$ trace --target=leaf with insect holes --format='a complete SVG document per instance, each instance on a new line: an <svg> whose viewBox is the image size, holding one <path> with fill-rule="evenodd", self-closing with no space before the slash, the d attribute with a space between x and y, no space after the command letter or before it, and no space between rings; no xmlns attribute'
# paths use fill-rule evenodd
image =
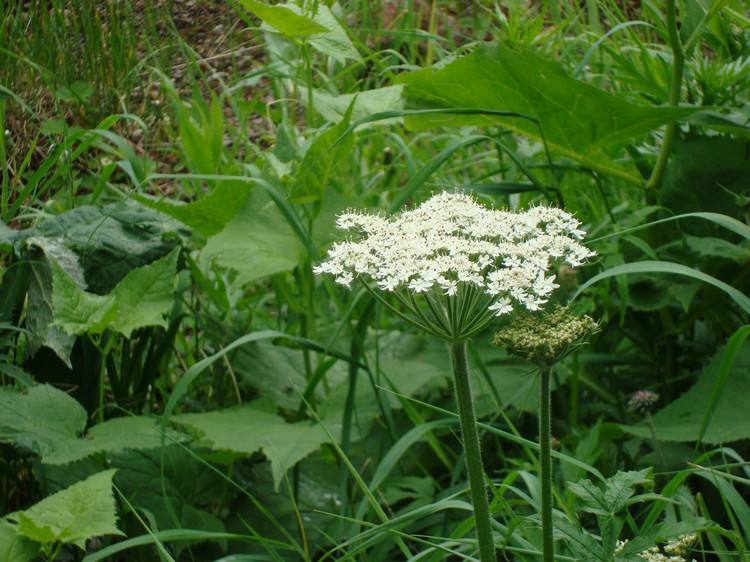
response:
<svg viewBox="0 0 750 562"><path fill-rule="evenodd" d="M45 545L60 542L67 544L74 544L83 550L88 539L104 535L124 535L117 527L117 518L115 502L112 492L112 479L116 471L108 470L96 474L40 501L26 510L14 513L10 517L18 522L18 534Z"/></svg>
<svg viewBox="0 0 750 562"><path fill-rule="evenodd" d="M597 171L614 175L635 183L643 183L637 175L614 160L610 149L616 148L673 120L692 114L696 109L686 108L636 106L612 94L570 77L559 63L545 59L528 49L516 46L485 44L477 47L472 53L437 68L428 68L400 75L398 82L406 85L405 94L408 106L415 109L454 108L486 109L521 114L537 120L539 126L528 119L490 115L441 114L405 116L407 126L418 129L438 126L501 125L537 140L542 140L540 127L546 141L552 150Z"/></svg>

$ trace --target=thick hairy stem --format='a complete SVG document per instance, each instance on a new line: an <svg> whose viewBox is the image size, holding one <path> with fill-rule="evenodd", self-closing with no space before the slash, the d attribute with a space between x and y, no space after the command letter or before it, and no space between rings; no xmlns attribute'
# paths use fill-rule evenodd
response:
<svg viewBox="0 0 750 562"><path fill-rule="evenodd" d="M477 424L471 393L466 352L466 341L459 341L451 344L451 351L458 408L467 468L474 512L476 530L480 553L480 561L485 562L496 562L495 550L491 527L488 502L485 484Z"/></svg>
<svg viewBox="0 0 750 562"><path fill-rule="evenodd" d="M552 487L551 450L550 374L551 370L547 365L541 366L540 379L540 402L539 425L540 457L541 472L540 476L541 486L543 557L543 562L554 562L554 549L552 519Z"/></svg>
<svg viewBox="0 0 750 562"><path fill-rule="evenodd" d="M675 0L667 0L666 5L667 15L667 24L670 44L673 55L673 61L669 105L674 106L679 105L684 65L684 55L677 25ZM647 189L651 193L659 187L671 150L672 145L677 132L677 121L672 121L666 126L660 150L654 167L647 183Z"/></svg>

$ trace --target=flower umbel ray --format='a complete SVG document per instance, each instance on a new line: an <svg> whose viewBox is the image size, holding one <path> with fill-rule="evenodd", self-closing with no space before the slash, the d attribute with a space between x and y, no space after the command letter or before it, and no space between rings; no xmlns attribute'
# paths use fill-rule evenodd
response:
<svg viewBox="0 0 750 562"><path fill-rule="evenodd" d="M409 320L446 339L466 339L483 328L493 317L509 313L517 306L534 312L547 302L551 292L558 287L553 270L557 263L564 262L575 268L595 254L580 243L584 235L578 220L569 213L556 207L536 206L519 213L485 207L468 194L443 192L433 196L417 207L391 217L352 211L338 216L337 227L354 233L353 239L333 244L325 261L315 267L315 272L333 274L337 283L348 286L359 277L377 297L376 289L394 295L413 314Z"/></svg>

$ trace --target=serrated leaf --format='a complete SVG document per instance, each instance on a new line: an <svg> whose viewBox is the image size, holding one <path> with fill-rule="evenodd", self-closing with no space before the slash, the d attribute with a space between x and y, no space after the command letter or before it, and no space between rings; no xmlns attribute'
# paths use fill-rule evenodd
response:
<svg viewBox="0 0 750 562"><path fill-rule="evenodd" d="M24 511L15 513L11 516L17 520L19 534L42 544L50 544L56 542L75 545L83 549L88 539L104 535L124 535L117 527L117 518L114 498L112 494L112 479L116 470L107 470L94 475L46 498Z"/></svg>
<svg viewBox="0 0 750 562"><path fill-rule="evenodd" d="M137 268L128 273L122 281L116 286L111 294L114 298L116 310L111 326L115 330L129 338L133 330L147 326L167 326L166 315L172 307L173 302L174 282L177 270L177 261L180 249L175 248L167 255L148 265Z"/></svg>
<svg viewBox="0 0 750 562"><path fill-rule="evenodd" d="M95 425L89 429L84 437L65 440L58 443L46 454L42 456L43 462L50 464L64 464L79 460L95 453L115 453L125 450L147 450L161 448L161 430L159 425L154 419L144 416L129 416L120 418L114 418ZM168 431L170 440L179 440L185 438L176 432Z"/></svg>
<svg viewBox="0 0 750 562"><path fill-rule="evenodd" d="M72 335L77 335L87 333L100 333L105 329L114 308L114 297L110 295L103 296L89 293L81 289L72 277L67 274L60 266L53 261L51 265L52 277L52 303L54 319L54 325L58 326L65 332Z"/></svg>
<svg viewBox="0 0 750 562"><path fill-rule="evenodd" d="M249 406L245 406L221 411L178 415L171 418L174 422L187 426L198 432L213 449L251 455L261 450L271 463L275 488L277 489L286 471L306 456L316 450L328 440L326 433L319 425L306 422L288 423L278 416ZM237 438L240 431L241 438Z"/></svg>
<svg viewBox="0 0 750 562"><path fill-rule="evenodd" d="M354 60L360 60L359 54L349 38L345 30L338 21L329 7L323 3L318 3L316 12L313 16L314 21L327 30L322 33L313 35L308 38L310 45L320 52L333 58L339 62L344 63L349 59ZM285 5L300 14L299 8L292 3Z"/></svg>
<svg viewBox="0 0 750 562"><path fill-rule="evenodd" d="M39 545L30 541L24 537L18 534L16 527L12 525L6 520L0 520L0 559L4 562L31 562L37 559L39 552Z"/></svg>
<svg viewBox="0 0 750 562"><path fill-rule="evenodd" d="M299 10L295 10L296 6L290 5L276 5L270 6L255 0L239 0L244 8L281 33L289 37L306 37L315 34L324 33L329 31L329 29L307 16L302 14Z"/></svg>
<svg viewBox="0 0 750 562"><path fill-rule="evenodd" d="M437 69L429 68L401 75L397 81L406 85L405 95L410 108L474 108L519 113L537 120L551 149L591 168L639 184L643 181L633 172L624 168L612 158L610 150L663 125L671 120L692 114L696 109L690 108L646 107L633 105L614 95L570 77L559 63L544 59L527 48L504 45L485 44L478 47L469 55L457 59ZM486 115L462 115L441 114L425 116L406 116L406 125L416 128L450 125L501 125L537 140L543 140L538 126L527 119Z"/></svg>
<svg viewBox="0 0 750 562"><path fill-rule="evenodd" d="M130 200L98 207L82 206L53 217L32 228L12 232L11 242L19 242L31 237L50 238L62 241L66 246L77 254L84 271L88 290L97 294L107 294L132 269L148 264L164 256L176 246L177 242L166 237L173 233L184 235L188 233L181 225L163 214L147 208Z"/></svg>
<svg viewBox="0 0 750 562"><path fill-rule="evenodd" d="M613 476L607 479L603 485L593 483L588 479L584 479L578 482L568 484L568 489L582 501L582 510L593 514L605 516L612 516L623 510L629 504L629 500L634 496L636 487L642 485L651 483L651 468L638 471L619 471Z"/></svg>
<svg viewBox="0 0 750 562"><path fill-rule="evenodd" d="M303 250L298 238L276 206L265 193L254 189L244 206L219 234L209 238L206 245L201 252L200 258L204 263L213 261L219 266L236 271L238 275L237 282L243 284L277 273L293 269L300 261Z"/></svg>
<svg viewBox="0 0 750 562"><path fill-rule="evenodd" d="M722 346L699 376L697 382L684 394L652 416L655 431L657 439L668 441L693 441L698 439L717 379L721 376L722 364L726 348ZM726 375L725 384L715 403L712 416L702 441L709 444L726 443L742 439L750 438L750 419L747 414L747 397L750 393L750 342L746 341L735 357L730 369ZM651 438L651 430L645 426L621 426L626 432L646 438Z"/></svg>
<svg viewBox="0 0 750 562"><path fill-rule="evenodd" d="M43 463L56 464L69 463L99 452L115 452L127 449L147 449L161 447L161 431L156 421L147 417L134 416L112 419L91 427L86 435L82 436L86 423L86 412L77 401L65 393L49 385L37 385L22 393L10 388L0 388L0 442L11 443L39 455ZM173 431L172 439L183 438Z"/></svg>
<svg viewBox="0 0 750 562"><path fill-rule="evenodd" d="M57 445L77 437L85 427L87 415L83 407L74 399L65 393L49 385L37 385L22 393L7 387L0 387L0 441L14 444L29 450L43 457L53 451Z"/></svg>
<svg viewBox="0 0 750 562"><path fill-rule="evenodd" d="M57 264L52 265L53 289L52 300L53 304L55 323L68 333L77 335L84 333L100 333L107 329L112 329L129 338L135 329L148 326L167 326L165 316L169 311L173 302L174 281L179 250L176 248L167 255L150 264L130 271L117 285L109 295L96 295L82 290L72 278Z"/></svg>

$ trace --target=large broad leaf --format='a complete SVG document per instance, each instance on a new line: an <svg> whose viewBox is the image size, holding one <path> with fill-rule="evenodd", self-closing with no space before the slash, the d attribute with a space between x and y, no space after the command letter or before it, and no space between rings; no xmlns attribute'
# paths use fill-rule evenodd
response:
<svg viewBox="0 0 750 562"><path fill-rule="evenodd" d="M352 107L351 120L355 122L359 121L377 113L402 110L404 106L404 101L402 95L403 85L399 84L351 94L333 95L321 90L314 90L313 95L314 109L330 122L337 123L344 119L350 106ZM402 117L395 117L359 126L362 128L370 126L403 122ZM298 85L301 100L304 104L308 103L308 89Z"/></svg>
<svg viewBox="0 0 750 562"><path fill-rule="evenodd" d="M26 318L24 327L30 331L29 340L29 352L32 356L42 345L50 348L70 368L70 355L75 339L53 323L52 294L52 271L48 258L55 262L80 284L85 286L84 276L77 255L58 239L43 237L32 237L26 240L27 251L30 258L29 263L30 274L27 298Z"/></svg>
<svg viewBox="0 0 750 562"><path fill-rule="evenodd" d="M103 296L85 292L58 264L53 264L52 271L53 282L52 301L54 312L55 323L69 334L100 333L107 329L112 329L129 338L134 330L148 326L167 326L165 316L172 307L174 286L179 249L175 248L172 252L150 264L130 271L117 285L109 295Z"/></svg>
<svg viewBox="0 0 750 562"><path fill-rule="evenodd" d="M42 544L49 544L57 542L76 545L83 549L88 539L104 535L123 535L117 527L117 517L114 498L112 494L112 479L116 470L107 470L90 477L44 499L25 511L14 513L11 517L17 521L19 534Z"/></svg>
<svg viewBox="0 0 750 562"><path fill-rule="evenodd" d="M687 392L658 412L653 417L656 436L659 440L672 441L695 441L699 437L713 393L717 379L720 375L725 348L721 348L700 375L696 383ZM727 376L723 389L716 399L712 415L702 440L710 444L725 443L742 439L750 438L750 420L748 416L747 399L750 394L750 343L746 342L734 359L733 365ZM646 438L651 438L651 430L646 426L622 426L625 431Z"/></svg>
<svg viewBox="0 0 750 562"><path fill-rule="evenodd" d="M177 261L180 249L176 248L166 256L148 265L130 271L111 293L114 297L117 310L112 323L112 328L129 338L133 330L146 326L167 326L166 316L173 304L174 283L177 270Z"/></svg>
<svg viewBox="0 0 750 562"><path fill-rule="evenodd" d="M238 275L238 283L243 284L273 274L293 269L300 261L303 250L298 238L276 206L266 194L259 190L253 190L245 205L220 233L210 238L201 253L201 260L208 262L214 261L219 266L236 271Z"/></svg>
<svg viewBox="0 0 750 562"><path fill-rule="evenodd" d="M300 165L296 181L292 189L292 194L297 201L307 201L320 199L324 194L336 172L342 158L346 157L352 151L353 141L352 135L347 135L340 143L339 141L348 127L353 106L349 106L342 120L337 124L325 130L316 137L307 150Z"/></svg>
<svg viewBox="0 0 750 562"><path fill-rule="evenodd" d="M251 454L261 451L270 461L275 485L277 489L286 471L306 456L319 448L329 438L321 426L307 422L288 423L278 416L249 406L245 406L213 412L177 415L172 418L174 422L188 426L199 433L211 447L218 450L246 454Z"/></svg>
<svg viewBox="0 0 750 562"><path fill-rule="evenodd" d="M62 464L78 460L99 452L115 452L127 449L148 449L161 447L161 433L158 424L150 418L137 416L112 419L92 427L87 434L83 435L86 424L86 412L77 401L65 393L49 385L37 385L22 393L7 387L0 389L0 442L10 443L39 455L43 463ZM172 438L181 438L176 432Z"/></svg>
<svg viewBox="0 0 750 562"><path fill-rule="evenodd" d="M37 559L39 552L39 545L30 541L17 533L16 527L5 520L0 520L0 560L7 562L31 562Z"/></svg>
<svg viewBox="0 0 750 562"><path fill-rule="evenodd" d="M411 108L468 108L512 112L528 116L537 120L549 145L553 150L595 170L615 175L632 182L641 183L639 177L613 160L610 150L663 125L671 120L689 115L695 110L688 108L644 107L633 105L614 95L570 77L558 62L544 59L526 49L504 45L481 45L468 55L439 68L429 68L400 76L398 81L407 85L405 93ZM501 125L541 141L540 127L527 119L486 115L464 115L438 114L406 117L407 125L417 128L446 125Z"/></svg>
<svg viewBox="0 0 750 562"><path fill-rule="evenodd" d="M329 29L317 22L312 18L302 14L296 6L292 5L276 5L270 6L262 2L254 0L240 0L242 6L279 32L290 37L306 37L314 34L327 33Z"/></svg>
<svg viewBox="0 0 750 562"><path fill-rule="evenodd" d="M48 219L36 226L28 229L7 233L6 241L17 245L30 237L54 239L77 254L84 272L89 291L100 294L109 292L130 270L152 262L169 253L179 242L168 234L186 234L187 230L165 215L144 207L132 201L125 201L102 207L83 206Z"/></svg>
<svg viewBox="0 0 750 562"><path fill-rule="evenodd" d="M114 455L111 460L113 467L117 469L115 483L135 508L146 510L153 517L159 530L179 528L219 532L227 531L221 521L210 512L216 505L216 499L226 493L231 494L226 488L226 481L210 469L187 450L179 446L171 446L163 450L145 451L131 451Z"/></svg>
<svg viewBox="0 0 750 562"><path fill-rule="evenodd" d="M674 152L666 167L660 193L661 202L676 213L685 213L695 211L711 211L743 219L742 209L737 197L744 194L747 189L747 179L750 175L750 141L725 137L708 137L696 136L685 139L677 139L674 145ZM684 229L696 233L704 233L708 230L706 225L689 222L685 222Z"/></svg>
<svg viewBox="0 0 750 562"><path fill-rule="evenodd" d="M190 203L181 204L164 200L156 200L142 195L136 196L137 200L145 205L168 215L184 224L205 237L209 237L220 232L246 202L250 191L250 186L247 182L227 181L219 181L210 193Z"/></svg>

